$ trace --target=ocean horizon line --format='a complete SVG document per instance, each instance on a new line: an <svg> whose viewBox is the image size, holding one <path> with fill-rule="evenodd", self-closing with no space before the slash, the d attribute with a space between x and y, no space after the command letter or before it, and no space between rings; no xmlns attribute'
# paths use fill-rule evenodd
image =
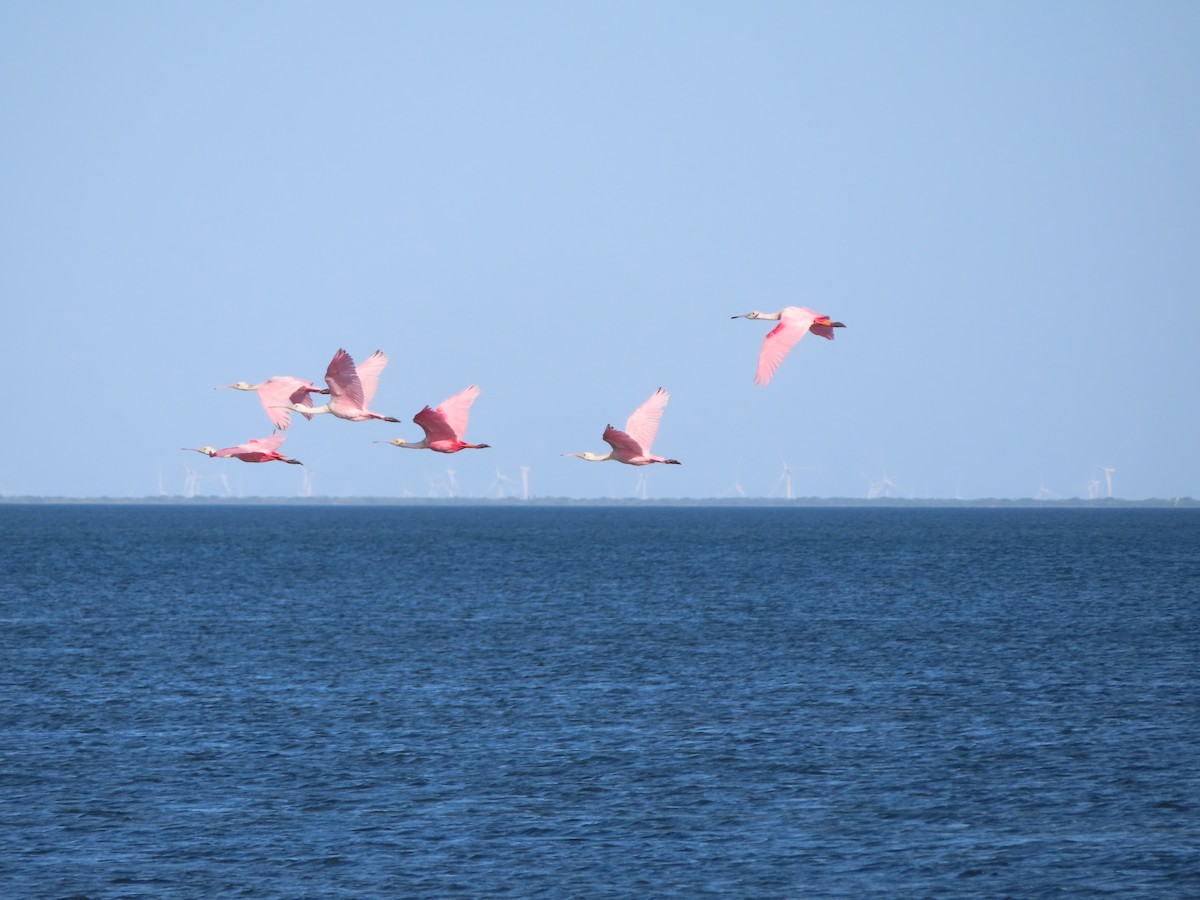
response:
<svg viewBox="0 0 1200 900"><path fill-rule="evenodd" d="M672 498L478 497L306 496L302 497L260 496L239 497L208 495L189 497L181 495L153 495L137 497L33 495L0 496L0 505L223 505L236 506L259 505L302 506L459 506L515 507L614 506L651 507L655 506L792 508L796 507L849 508L1081 508L1088 509L1139 508L1199 508L1200 502L1190 497L1130 499L1118 498L897 498L804 497L794 498L744 497Z"/></svg>

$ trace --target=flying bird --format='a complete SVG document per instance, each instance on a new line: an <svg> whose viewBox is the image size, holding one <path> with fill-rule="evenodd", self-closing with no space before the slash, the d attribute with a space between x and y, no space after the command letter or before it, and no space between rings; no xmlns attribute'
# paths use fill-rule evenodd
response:
<svg viewBox="0 0 1200 900"><path fill-rule="evenodd" d="M625 431L620 431L609 424L603 434L603 440L609 444L612 450L602 456L589 452L561 454L591 461L613 460L630 465L641 466L657 463L680 465L678 460L665 458L651 454L650 449L655 438L661 417L670 395L660 386L648 399L631 414L626 423Z"/></svg>
<svg viewBox="0 0 1200 900"><path fill-rule="evenodd" d="M205 454L211 458L233 458L250 463L261 463L275 461L281 461L289 464L302 465L301 461L286 456L277 452L285 437L282 432L276 432L268 437L249 440L243 444L218 450L210 446L198 448L180 448Z"/></svg>
<svg viewBox="0 0 1200 900"><path fill-rule="evenodd" d="M329 389L319 389L311 382L291 376L273 376L257 384L250 384L242 380L230 385L220 386L216 389L234 389L242 391L255 391L268 417L277 430L286 430L290 423L290 414L293 406L312 407L311 393L329 394ZM310 412L300 410L309 420L312 416Z"/></svg>
<svg viewBox="0 0 1200 900"><path fill-rule="evenodd" d="M774 313L753 311L746 314L730 317L779 321L778 325L765 336L760 352L754 382L765 386L793 346L809 331L826 339L834 340L833 328L845 327L843 323L831 321L828 316L815 313L811 309L790 306Z"/></svg>
<svg viewBox="0 0 1200 900"><path fill-rule="evenodd" d="M402 439L394 439L380 442L410 449L428 449L441 453L455 453L462 449L486 449L490 444L472 444L461 440L467 426L469 409L481 390L474 384L444 401L435 410L426 405L412 420L425 431L425 438L418 442L409 442Z"/></svg>
<svg viewBox="0 0 1200 900"><path fill-rule="evenodd" d="M331 361L325 375L330 401L320 406L307 407L298 402L282 407L309 416L328 413L345 420L359 422L373 419L395 423L401 420L374 412L368 408L376 391L379 375L387 364L387 357L378 349L362 363L356 366L352 357L343 349L339 349Z"/></svg>

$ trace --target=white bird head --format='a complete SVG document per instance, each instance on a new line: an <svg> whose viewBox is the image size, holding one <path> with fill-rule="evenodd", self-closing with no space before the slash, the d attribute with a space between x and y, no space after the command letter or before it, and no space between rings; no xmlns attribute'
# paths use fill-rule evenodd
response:
<svg viewBox="0 0 1200 900"><path fill-rule="evenodd" d="M256 387L244 381L240 381L230 385L219 386L214 389L235 389L243 391L251 391L256 390Z"/></svg>
<svg viewBox="0 0 1200 900"><path fill-rule="evenodd" d="M759 318L764 314L759 311L752 311L745 314L735 315L730 318L740 318L755 319Z"/></svg>
<svg viewBox="0 0 1200 900"><path fill-rule="evenodd" d="M183 450L198 452L210 457L215 456L216 450L214 447L209 446L205 446L200 448L180 448Z"/></svg>
<svg viewBox="0 0 1200 900"><path fill-rule="evenodd" d="M379 440L373 441L376 443L384 443L399 447L405 446L408 442L403 439L398 438L383 441Z"/></svg>
<svg viewBox="0 0 1200 900"><path fill-rule="evenodd" d="M599 455L589 451L578 453L562 453L561 456L568 457L574 457L583 459L589 461L604 461L610 458L609 455Z"/></svg>

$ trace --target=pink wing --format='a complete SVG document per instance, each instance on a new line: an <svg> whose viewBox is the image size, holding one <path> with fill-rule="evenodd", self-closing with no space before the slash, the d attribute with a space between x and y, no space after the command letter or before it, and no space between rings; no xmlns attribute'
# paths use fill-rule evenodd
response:
<svg viewBox="0 0 1200 900"><path fill-rule="evenodd" d="M227 458L232 457L240 453L270 453L276 451L286 438L282 432L276 432L269 436L259 439L251 439L240 445L216 451L216 456Z"/></svg>
<svg viewBox="0 0 1200 900"><path fill-rule="evenodd" d="M363 396L362 405L364 409L368 409L377 389L379 376L387 365L388 360L381 350L376 350L373 354L357 366L357 375L360 382Z"/></svg>
<svg viewBox="0 0 1200 900"><path fill-rule="evenodd" d="M621 432L615 433L630 439L639 446L641 454L649 455L651 447L655 439L663 411L669 400L669 393L660 387L648 399L631 414L626 423L627 436Z"/></svg>
<svg viewBox="0 0 1200 900"><path fill-rule="evenodd" d="M616 458L623 460L646 456L648 451L640 445L631 435L616 429L611 425L607 425L602 439L612 447Z"/></svg>
<svg viewBox="0 0 1200 900"><path fill-rule="evenodd" d="M339 349L329 364L325 377L331 393L331 403L336 403L338 399L344 397L358 409L366 408L362 385L352 357L343 349Z"/></svg>
<svg viewBox="0 0 1200 900"><path fill-rule="evenodd" d="M285 435L281 432L276 432L267 437L258 439L252 439L241 445L239 449L255 452L261 452L268 453L277 451L285 439Z"/></svg>
<svg viewBox="0 0 1200 900"><path fill-rule="evenodd" d="M832 326L814 323L810 326L809 331L814 334L830 340L834 340L834 331Z"/></svg>
<svg viewBox="0 0 1200 900"><path fill-rule="evenodd" d="M466 432L470 407L480 392L478 386L472 385L455 395L442 402L436 411L442 415L449 427L454 433L455 437L461 439Z"/></svg>
<svg viewBox="0 0 1200 900"><path fill-rule="evenodd" d="M806 308L789 307L784 310L779 324L765 336L760 352L757 370L754 381L761 385L766 385L794 345L801 339L812 324L817 315Z"/></svg>
<svg viewBox="0 0 1200 900"><path fill-rule="evenodd" d="M308 391L316 389L312 384L290 376L275 376L270 378L257 389L257 393L266 413L275 427L280 430L286 429L290 423L290 411L282 407L294 403L312 407L312 401Z"/></svg>
<svg viewBox="0 0 1200 900"><path fill-rule="evenodd" d="M413 418L413 422L424 430L427 442L431 444L437 441L457 441L458 437L441 412L426 406Z"/></svg>

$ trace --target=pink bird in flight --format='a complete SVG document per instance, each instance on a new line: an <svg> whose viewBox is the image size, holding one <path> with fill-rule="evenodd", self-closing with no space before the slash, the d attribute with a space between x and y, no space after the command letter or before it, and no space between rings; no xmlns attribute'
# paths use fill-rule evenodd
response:
<svg viewBox="0 0 1200 900"><path fill-rule="evenodd" d="M833 322L828 316L815 313L810 309L790 306L774 313L753 311L746 314L730 317L780 321L778 325L765 336L760 352L754 382L760 385L766 385L790 350L808 331L830 340L834 339L833 328L846 327L840 322Z"/></svg>
<svg viewBox="0 0 1200 900"><path fill-rule="evenodd" d="M442 453L455 453L463 449L489 449L489 444L472 444L461 440L466 430L470 407L480 392L477 386L473 385L445 400L435 409L426 406L413 418L413 422L421 427L426 435L420 442L409 442L399 438L380 442L413 450L427 449Z"/></svg>
<svg viewBox="0 0 1200 900"><path fill-rule="evenodd" d="M289 427L291 409L298 407L312 408L311 393L329 394L329 389L319 389L311 382L291 376L273 376L257 384L250 384L244 381L217 387L246 391L255 391L268 417L276 429L285 430ZM308 419L312 418L311 412L299 410Z"/></svg>
<svg viewBox="0 0 1200 900"><path fill-rule="evenodd" d="M352 357L343 349L339 349L332 359L325 375L330 401L320 406L306 406L302 403L294 403L282 407L309 416L328 413L345 420L358 422L372 419L395 423L401 420L374 412L368 408L377 389L379 376L387 364L387 357L378 349L361 364L356 365Z"/></svg>
<svg viewBox="0 0 1200 900"><path fill-rule="evenodd" d="M624 432L609 424L603 434L603 440L609 444L612 450L602 455L589 452L561 454L591 461L602 461L613 460L630 465L641 466L657 463L680 465L678 460L665 458L651 454L650 449L656 435L663 411L669 400L669 393L660 387L629 416Z"/></svg>
<svg viewBox="0 0 1200 900"><path fill-rule="evenodd" d="M281 454L277 451L285 439L283 432L276 432L267 437L249 440L243 444L218 450L210 446L198 448L180 448L205 454L211 458L233 458L250 463L261 463L275 461L298 465L303 465L300 461Z"/></svg>

